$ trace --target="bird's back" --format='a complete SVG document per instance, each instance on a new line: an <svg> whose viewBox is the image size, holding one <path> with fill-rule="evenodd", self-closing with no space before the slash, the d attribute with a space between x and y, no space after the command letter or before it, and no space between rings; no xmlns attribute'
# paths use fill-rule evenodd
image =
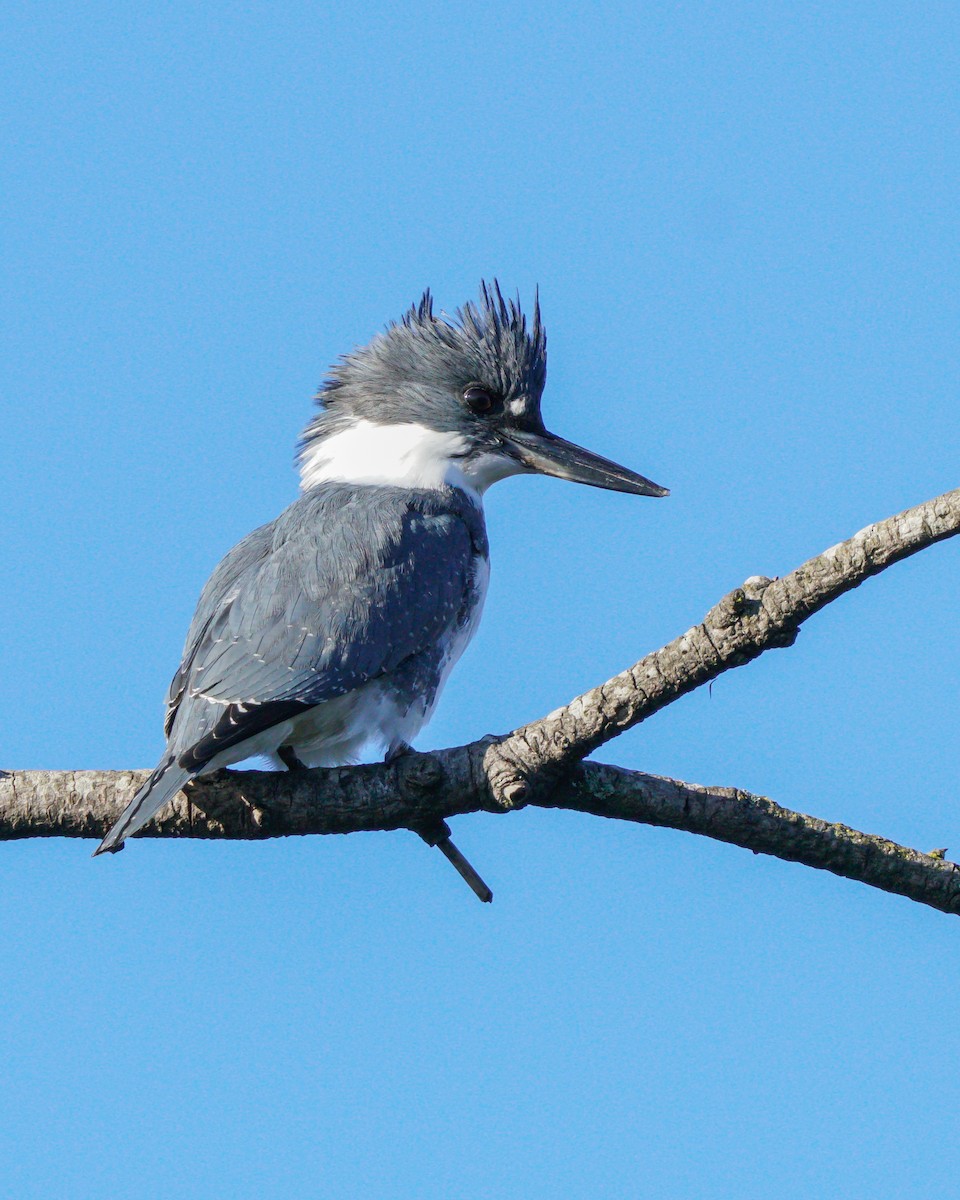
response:
<svg viewBox="0 0 960 1200"><path fill-rule="evenodd" d="M196 769L270 727L377 680L386 681L399 706L422 702L427 716L452 654L456 656L475 625L483 595L487 543L481 510L456 488L422 490L326 483L304 494L274 522L253 532L225 557L204 589L170 693L167 721L172 752L182 764Z"/></svg>
<svg viewBox="0 0 960 1200"><path fill-rule="evenodd" d="M113 850L145 824L191 777L287 745L310 765L347 760L366 741L398 746L414 735L429 716L447 674L475 628L483 602L487 573L487 544L482 512L467 495L455 488L420 490L328 483L309 490L274 521L252 532L225 556L203 590L167 700L167 748L159 764L96 851Z"/></svg>

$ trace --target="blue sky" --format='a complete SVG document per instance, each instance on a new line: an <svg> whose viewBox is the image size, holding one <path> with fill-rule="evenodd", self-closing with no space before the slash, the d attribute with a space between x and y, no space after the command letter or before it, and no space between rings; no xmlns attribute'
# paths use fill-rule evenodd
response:
<svg viewBox="0 0 960 1200"><path fill-rule="evenodd" d="M528 478L498 484L486 505L495 568L484 621L420 746L451 745L537 717L678 634L748 574L778 574L868 523L958 484L958 14L955 5L732 3L333 7L286 4L41 5L5 18L3 243L2 766L145 768L162 749L161 704L200 587L220 555L294 498L293 448L327 364L401 312L428 284L450 310L493 274L528 300L539 283L551 348L544 414L551 427L672 487L670 500L648 501ZM497 892L493 906L479 906L438 855L405 833L245 845L134 843L119 858L91 862L86 842L22 842L1 849L0 1179L15 1197L719 1197L902 1196L941 1186L958 1135L957 922L849 882L684 835L551 812L458 820L456 838ZM602 759L705 783L731 784L922 847L960 847L957 777L956 545L946 544L896 568L814 619L791 651L766 655L603 749Z"/></svg>

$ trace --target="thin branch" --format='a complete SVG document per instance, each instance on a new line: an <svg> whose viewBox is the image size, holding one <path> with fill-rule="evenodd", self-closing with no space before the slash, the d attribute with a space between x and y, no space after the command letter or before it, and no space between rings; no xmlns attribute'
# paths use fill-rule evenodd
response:
<svg viewBox="0 0 960 1200"><path fill-rule="evenodd" d="M937 854L924 854L884 839L786 809L765 798L732 788L705 787L591 762L578 765L540 805L690 832L843 876L952 914L960 913L960 868ZM146 827L142 836L260 840L272 836L339 833L412 827L428 819L479 811L490 805L484 788L451 789L464 757L461 750L408 757L397 767L372 766L286 773L224 771L196 782L165 811L161 820ZM13 772L0 780L0 840L39 836L102 837L148 772L32 772Z"/></svg>
<svg viewBox="0 0 960 1200"><path fill-rule="evenodd" d="M947 493L866 528L806 562L785 577L773 580L755 575L722 599L706 616L703 622L625 671L546 716L491 744L486 753L485 769L495 798L506 807L530 802L535 788L549 788L564 770L622 732L727 671L751 661L767 650L793 645L802 622L828 604L895 563L960 532L960 489Z"/></svg>
<svg viewBox="0 0 960 1200"><path fill-rule="evenodd" d="M595 815L664 827L700 834L753 851L823 870L919 902L949 914L960 914L960 866L945 859L943 850L925 854L880 837L784 808L769 799L734 788L706 787L590 762L575 770L542 806L573 809Z"/></svg>

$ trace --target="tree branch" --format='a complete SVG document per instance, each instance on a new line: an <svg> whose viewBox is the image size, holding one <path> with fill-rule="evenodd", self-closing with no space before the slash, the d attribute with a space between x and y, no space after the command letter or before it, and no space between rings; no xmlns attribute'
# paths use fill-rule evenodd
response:
<svg viewBox="0 0 960 1200"><path fill-rule="evenodd" d="M888 840L780 807L769 799L733 788L707 787L591 762L577 765L540 805L685 831L837 874L952 914L960 913L960 867L937 854L924 854ZM433 755L412 755L389 767L380 765L290 773L222 771L194 782L140 836L258 840L276 836L400 829L438 818L490 809L486 788L468 784L463 773L466 747ZM149 772L27 772L10 773L0 780L0 840L42 836L101 838Z"/></svg>
<svg viewBox="0 0 960 1200"><path fill-rule="evenodd" d="M872 525L802 564L787 576L774 580L755 575L719 601L699 625L595 689L588 691L542 719L523 727L488 747L485 764L494 798L505 807L529 802L532 787L549 788L565 768L674 701L770 649L792 646L803 622L826 605L892 565L960 531L960 492L959 488Z"/></svg>
<svg viewBox="0 0 960 1200"><path fill-rule="evenodd" d="M407 755L390 764L291 773L221 772L194 782L143 831L144 835L237 838L416 827L438 819L481 810L500 812L530 803L686 830L862 881L950 913L960 912L960 869L938 856L920 854L889 841L783 809L769 800L733 789L702 787L579 760L605 742L731 668L746 663L768 649L792 645L803 620L894 563L960 531L960 489L870 526L776 581L754 576L721 600L697 626L601 686L511 734L428 755ZM0 840L42 836L101 837L123 809L148 772L26 772L0 773Z"/></svg>

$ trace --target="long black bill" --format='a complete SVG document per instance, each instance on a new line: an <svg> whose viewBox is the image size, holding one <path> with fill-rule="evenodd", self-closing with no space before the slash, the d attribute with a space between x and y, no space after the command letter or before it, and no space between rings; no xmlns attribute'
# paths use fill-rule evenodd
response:
<svg viewBox="0 0 960 1200"><path fill-rule="evenodd" d="M669 495L669 490L630 470L546 431L536 432L521 430L511 430L505 437L509 450L518 460L533 471L596 487L644 496L661 497Z"/></svg>

